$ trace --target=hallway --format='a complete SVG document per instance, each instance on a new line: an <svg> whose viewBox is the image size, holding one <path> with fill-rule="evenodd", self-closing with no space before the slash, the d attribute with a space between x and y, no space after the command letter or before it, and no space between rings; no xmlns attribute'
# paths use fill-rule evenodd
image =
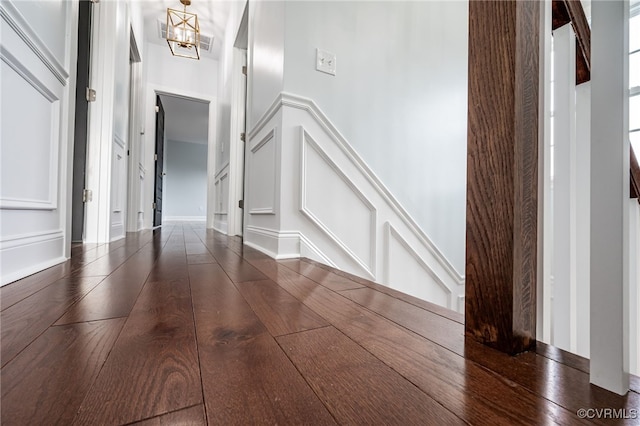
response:
<svg viewBox="0 0 640 426"><path fill-rule="evenodd" d="M158 230L138 232L112 244L75 246L69 261L1 288L2 425L84 424L95 425L148 424L467 424L584 424L575 414L580 408L625 408L627 415L640 407L640 381L632 376L632 391L624 398L590 385L586 360L539 343L538 352L510 357L464 339L463 316L395 291L306 260L275 261L241 244L241 240L205 229L203 223L168 223ZM627 419L619 424L638 424L638 419ZM611 420L604 419L593 422L611 425Z"/></svg>

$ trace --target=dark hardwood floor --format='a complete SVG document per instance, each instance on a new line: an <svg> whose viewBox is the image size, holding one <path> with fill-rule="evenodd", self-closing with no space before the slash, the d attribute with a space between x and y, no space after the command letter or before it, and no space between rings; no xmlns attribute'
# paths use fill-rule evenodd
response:
<svg viewBox="0 0 640 426"><path fill-rule="evenodd" d="M588 361L540 343L536 352L511 357L465 339L462 315L307 259L276 261L230 237L205 229L202 223L170 223L153 231L144 231L108 245L74 245L70 261L0 288L1 424L10 425L86 424L93 425L362 424L434 425L457 424L500 425L531 424L640 424L640 382L633 376L631 392L623 398L589 384ZM587 409L625 409L626 419L580 419L576 412Z"/></svg>

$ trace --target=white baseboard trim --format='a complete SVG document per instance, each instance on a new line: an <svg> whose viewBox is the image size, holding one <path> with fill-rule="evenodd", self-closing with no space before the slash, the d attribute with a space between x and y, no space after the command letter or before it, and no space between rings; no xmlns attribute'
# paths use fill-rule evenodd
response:
<svg viewBox="0 0 640 426"><path fill-rule="evenodd" d="M10 284L18 280L64 262L69 259L65 257L60 257L34 265L30 265L29 267L18 270L5 275L3 271L1 282L0 280L0 287L5 285Z"/></svg>
<svg viewBox="0 0 640 426"><path fill-rule="evenodd" d="M248 226L245 233L244 244L261 252L276 260L295 259L305 257L323 263L332 267L338 267L324 253L305 236L300 231L283 231L279 232L271 229L253 226Z"/></svg>
<svg viewBox="0 0 640 426"><path fill-rule="evenodd" d="M42 270L63 262L67 260L64 254L64 246L65 236L63 230L53 230L49 231L9 236L4 238L0 243L0 269L1 275L0 286L10 283Z"/></svg>
<svg viewBox="0 0 640 426"><path fill-rule="evenodd" d="M206 217L204 216L167 216L163 218L163 221L206 221Z"/></svg>

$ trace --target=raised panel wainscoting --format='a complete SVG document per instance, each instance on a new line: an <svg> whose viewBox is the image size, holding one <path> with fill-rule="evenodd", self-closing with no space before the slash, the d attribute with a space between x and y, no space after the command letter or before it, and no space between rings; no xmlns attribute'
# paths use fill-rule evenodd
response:
<svg viewBox="0 0 640 426"><path fill-rule="evenodd" d="M306 257L383 284L444 307L462 312L464 304L464 278L450 263L312 100L282 92L249 134L247 155L248 191L244 199L247 210L245 243L277 259Z"/></svg>
<svg viewBox="0 0 640 426"><path fill-rule="evenodd" d="M7 0L0 5L1 32L0 53L2 104L0 108L2 125L0 139L0 221L2 225L0 232L0 268L2 272L1 286L5 284L66 260L65 247L67 240L65 229L67 190L66 186L69 145L75 78L70 71L75 65L75 42L72 35L77 17L76 3L61 0L48 2L40 7L33 7L32 3Z"/></svg>

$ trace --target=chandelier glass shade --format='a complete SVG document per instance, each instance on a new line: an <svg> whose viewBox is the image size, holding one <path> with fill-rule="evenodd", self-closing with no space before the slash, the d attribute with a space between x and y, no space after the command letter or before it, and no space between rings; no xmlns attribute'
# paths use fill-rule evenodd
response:
<svg viewBox="0 0 640 426"><path fill-rule="evenodd" d="M172 54L176 56L196 59L200 60L200 32L197 14L187 12L186 7L191 4L191 0L179 0L184 6L183 11L168 8L167 11L166 39Z"/></svg>

